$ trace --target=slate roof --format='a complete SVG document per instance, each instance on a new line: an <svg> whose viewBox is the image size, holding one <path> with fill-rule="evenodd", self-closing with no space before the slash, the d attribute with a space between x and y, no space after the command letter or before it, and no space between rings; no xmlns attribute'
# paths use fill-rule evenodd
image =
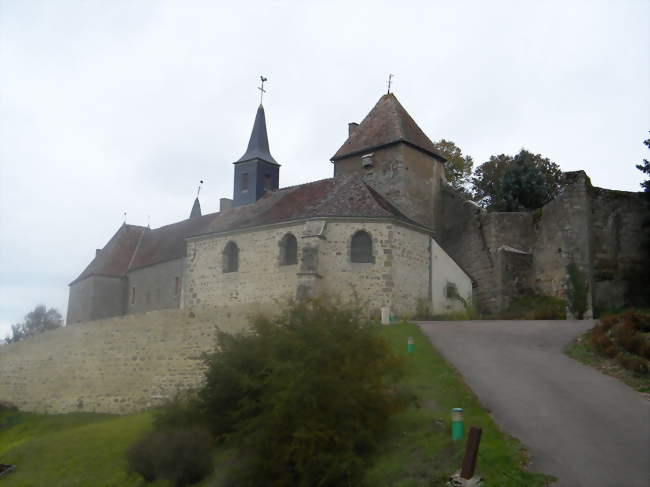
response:
<svg viewBox="0 0 650 487"><path fill-rule="evenodd" d="M234 164L255 159L259 159L274 164L279 165L275 160L270 153L265 117L265 112L263 106L260 104L257 111L251 135L246 153Z"/></svg>
<svg viewBox="0 0 650 487"><path fill-rule="evenodd" d="M115 277L122 277L132 270L184 257L186 252L185 240L189 237L249 228L310 218L327 217L392 218L416 225L360 178L355 175L322 180L268 192L255 203L188 219L155 229L124 224L99 254L72 284L91 275L107 275Z"/></svg>
<svg viewBox="0 0 650 487"><path fill-rule="evenodd" d="M444 162L446 160L438 154L432 142L398 101L394 94L390 93L382 96L375 106L364 119L331 159L333 161L355 155L371 152L376 149L401 142L408 144Z"/></svg>

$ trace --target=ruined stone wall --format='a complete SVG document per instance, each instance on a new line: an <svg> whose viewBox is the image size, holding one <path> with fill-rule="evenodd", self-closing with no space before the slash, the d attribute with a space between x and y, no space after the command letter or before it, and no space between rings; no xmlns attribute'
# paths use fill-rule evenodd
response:
<svg viewBox="0 0 650 487"><path fill-rule="evenodd" d="M70 325L60 329L49 331L14 344L0 346L0 399L14 403L22 410L44 413L62 413L76 411L127 413L142 410L159 404L180 390L195 387L203 382L201 353L213 350L215 343L215 326L226 331L245 330L248 313L255 311L275 311L275 307L247 305L205 309L156 311Z"/></svg>
<svg viewBox="0 0 650 487"><path fill-rule="evenodd" d="M600 309L628 306L648 306L650 298L648 276L650 269L649 255L650 209L649 203L642 193L636 193L610 190L599 188L592 188L590 192L592 200L592 220L594 291L594 305Z"/></svg>

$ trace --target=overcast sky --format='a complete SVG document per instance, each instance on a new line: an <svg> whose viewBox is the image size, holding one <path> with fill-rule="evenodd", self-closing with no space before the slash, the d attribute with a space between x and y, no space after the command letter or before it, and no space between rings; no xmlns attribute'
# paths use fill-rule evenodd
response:
<svg viewBox="0 0 650 487"><path fill-rule="evenodd" d="M69 282L77 276L122 223L125 210L128 222L156 227L188 217L199 179L206 181L200 197L204 212L217 211L219 197L232 197L233 164L245 151L257 105L259 74L268 77L265 105L272 154L281 164L281 187L332 176L330 158L345 140L348 122L361 120L385 91L388 73L395 73L394 92L431 140L452 139L479 164L493 154L514 153L523 147L556 161L564 171L584 169L596 186L637 192L642 175L634 166L650 155L642 143L650 131L649 1L377 1L222 2L218 1L58 1L0 0L0 338L39 302L66 312Z"/></svg>

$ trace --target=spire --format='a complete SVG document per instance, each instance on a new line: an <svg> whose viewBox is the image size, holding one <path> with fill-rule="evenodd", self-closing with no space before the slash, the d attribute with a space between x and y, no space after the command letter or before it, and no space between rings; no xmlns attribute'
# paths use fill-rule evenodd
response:
<svg viewBox="0 0 650 487"><path fill-rule="evenodd" d="M442 161L431 141L400 103L392 92L382 96L375 106L348 138L331 159L332 161L369 152L383 147L401 142L416 148Z"/></svg>
<svg viewBox="0 0 650 487"><path fill-rule="evenodd" d="M196 217L202 216L202 213L200 204L198 196L197 196L194 201L189 218L192 219Z"/></svg>
<svg viewBox="0 0 650 487"><path fill-rule="evenodd" d="M246 153L234 164L256 159L279 165L270 154L266 125L264 108L262 104L260 104L257 111L253 128Z"/></svg>

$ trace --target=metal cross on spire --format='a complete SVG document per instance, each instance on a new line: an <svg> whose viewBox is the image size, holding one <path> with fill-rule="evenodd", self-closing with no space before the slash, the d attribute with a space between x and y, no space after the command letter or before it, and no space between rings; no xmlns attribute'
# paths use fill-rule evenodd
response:
<svg viewBox="0 0 650 487"><path fill-rule="evenodd" d="M261 82L261 86L257 89L260 90L260 104L262 104L263 98L263 94L267 91L265 90L264 89L264 84L267 80L267 78L266 78L262 75L261 77L260 75Z"/></svg>
<svg viewBox="0 0 650 487"><path fill-rule="evenodd" d="M395 75L391 73L392 74L389 74L388 80L387 84L388 86L387 94L390 94L392 79L394 76Z"/></svg>

